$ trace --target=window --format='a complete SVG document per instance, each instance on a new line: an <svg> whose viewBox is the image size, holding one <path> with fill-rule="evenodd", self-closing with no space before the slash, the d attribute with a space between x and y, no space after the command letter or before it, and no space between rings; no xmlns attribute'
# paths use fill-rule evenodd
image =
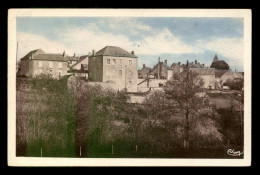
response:
<svg viewBox="0 0 260 175"><path fill-rule="evenodd" d="M49 62L49 67L52 68L53 68L53 62Z"/></svg>
<svg viewBox="0 0 260 175"><path fill-rule="evenodd" d="M107 64L110 64L110 59L107 59Z"/></svg>
<svg viewBox="0 0 260 175"><path fill-rule="evenodd" d="M132 60L129 60L129 65L132 65Z"/></svg>
<svg viewBox="0 0 260 175"><path fill-rule="evenodd" d="M120 65L122 65L122 59L120 59L119 62Z"/></svg>
<svg viewBox="0 0 260 175"><path fill-rule="evenodd" d="M41 69L42 65L42 62L40 60L39 62L39 66Z"/></svg>
<svg viewBox="0 0 260 175"><path fill-rule="evenodd" d="M116 59L113 59L113 63L115 66L116 62Z"/></svg>
<svg viewBox="0 0 260 175"><path fill-rule="evenodd" d="M58 68L62 68L62 63L58 63Z"/></svg>
<svg viewBox="0 0 260 175"><path fill-rule="evenodd" d="M119 70L119 76L122 76L122 70Z"/></svg>

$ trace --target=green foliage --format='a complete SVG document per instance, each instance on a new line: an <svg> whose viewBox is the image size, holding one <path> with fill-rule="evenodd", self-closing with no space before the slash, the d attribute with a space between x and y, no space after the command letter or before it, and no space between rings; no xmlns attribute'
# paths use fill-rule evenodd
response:
<svg viewBox="0 0 260 175"><path fill-rule="evenodd" d="M241 80L240 81L236 81L228 79L223 85L228 86L229 86L231 90L240 90L241 91L244 86L243 84L245 83Z"/></svg>
<svg viewBox="0 0 260 175"><path fill-rule="evenodd" d="M219 132L223 134L223 138L224 144L229 145L229 144L235 146L243 146L243 125L241 125L241 121L238 113L237 115L232 109L218 109L217 112L218 113L220 117L218 118L219 128Z"/></svg>
<svg viewBox="0 0 260 175"><path fill-rule="evenodd" d="M17 126L23 126L23 137L25 141L22 143L26 145L26 150L25 152L26 156L39 156L42 148L43 156L60 157L71 157L75 155L74 143L75 137L75 97L66 91L65 92L66 86L64 79L57 80L43 74L28 80L30 88L25 91L21 89L17 89L17 99L24 99L17 102Z"/></svg>
<svg viewBox="0 0 260 175"><path fill-rule="evenodd" d="M154 91L147 94L143 104L139 105L128 103L131 94L124 91L115 91L111 89L104 89L100 86L92 86L85 82L77 81L75 91L71 91L66 88L68 77L57 79L53 79L50 75L42 74L24 82L29 82L30 89L23 89L21 85L17 86L17 132L17 144L19 153L23 154L24 145L26 150L24 154L27 156L40 156L41 148L43 156L52 157L73 157L78 156L78 146L85 147L86 151L86 157L185 157L193 156L198 157L201 155L195 155L196 152L200 152L202 147L223 147L227 139L237 143L238 136L232 135L236 125L228 126L230 117L235 115L229 112L217 111L213 108L202 98L197 95L203 82L192 76L187 80L176 79L168 82L163 91ZM184 118L187 111L188 109L189 123L189 132L191 149L194 153L183 151L183 142L185 126ZM205 153L205 156L212 156Z"/></svg>

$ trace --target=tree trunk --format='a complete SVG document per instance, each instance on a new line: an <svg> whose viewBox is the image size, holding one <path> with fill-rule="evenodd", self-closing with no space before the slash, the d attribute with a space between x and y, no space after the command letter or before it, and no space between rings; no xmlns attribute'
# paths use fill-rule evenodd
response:
<svg viewBox="0 0 260 175"><path fill-rule="evenodd" d="M189 118L189 114L187 111L185 118L184 134L184 149L189 149L189 123L188 116Z"/></svg>

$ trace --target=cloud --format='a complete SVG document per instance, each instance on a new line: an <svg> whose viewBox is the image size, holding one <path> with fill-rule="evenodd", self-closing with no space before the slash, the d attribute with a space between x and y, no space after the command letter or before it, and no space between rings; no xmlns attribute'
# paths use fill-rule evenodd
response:
<svg viewBox="0 0 260 175"><path fill-rule="evenodd" d="M197 46L198 48L206 50L210 50L216 52L216 54L219 54L229 59L230 63L235 66L239 68L242 64L243 66L244 56L244 47L243 43L244 43L242 38L212 38L209 40L204 40L198 41Z"/></svg>
<svg viewBox="0 0 260 175"><path fill-rule="evenodd" d="M146 37L142 40L139 42L140 47L137 49L137 53L149 55L172 54L176 54L191 53L198 53L198 49L197 51L194 47L187 44L183 42L180 38L175 36L166 28L162 30L155 35L150 36Z"/></svg>
<svg viewBox="0 0 260 175"><path fill-rule="evenodd" d="M115 46L119 46L126 49L127 50L131 50L132 48L132 43L126 36L107 33L100 31L93 31L88 29L82 28L76 28L72 29L69 29L59 34L59 37L63 38L61 42L65 44L68 47L75 52L79 54L88 54L89 51L95 50L97 51L108 45Z"/></svg>
<svg viewBox="0 0 260 175"><path fill-rule="evenodd" d="M61 53L65 50L67 54L74 55L72 54L80 55L87 54L93 50L93 49L97 51L108 45L118 46L130 52L130 51L134 50L137 55L145 55L149 58L149 55L154 58L164 54L174 55L190 54L203 55L207 50L229 59L229 64L238 67L243 66L243 38L212 37L195 41L191 44L187 41L183 40L180 36L173 33L167 28L153 28L135 19L129 18L117 18L111 19L104 19L78 26L71 26L67 28L56 28L53 32L57 39L53 39L46 36L20 32L17 33L17 39L19 43L19 51L18 56L20 58L28 53L29 51L40 48L49 53Z"/></svg>
<svg viewBox="0 0 260 175"><path fill-rule="evenodd" d="M65 49L68 53L72 54L72 51L69 49L62 43L56 41L52 41L52 40L47 38L43 36L32 34L20 32L17 33L18 49L18 57L19 59L26 55L29 52L33 50L41 48L44 51L48 53L62 53Z"/></svg>

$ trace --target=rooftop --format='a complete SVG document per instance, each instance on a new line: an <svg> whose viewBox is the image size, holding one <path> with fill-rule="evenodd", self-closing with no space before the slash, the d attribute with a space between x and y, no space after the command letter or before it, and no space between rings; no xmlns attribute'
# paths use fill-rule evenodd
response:
<svg viewBox="0 0 260 175"><path fill-rule="evenodd" d="M61 54L39 54L35 56L34 59L35 60L41 60L56 61L78 61L79 57L69 56L64 56Z"/></svg>
<svg viewBox="0 0 260 175"><path fill-rule="evenodd" d="M122 57L126 57L137 58L137 56L128 52L121 48L116 46L106 46L106 47L102 49L97 52L96 52L95 56L109 56Z"/></svg>

